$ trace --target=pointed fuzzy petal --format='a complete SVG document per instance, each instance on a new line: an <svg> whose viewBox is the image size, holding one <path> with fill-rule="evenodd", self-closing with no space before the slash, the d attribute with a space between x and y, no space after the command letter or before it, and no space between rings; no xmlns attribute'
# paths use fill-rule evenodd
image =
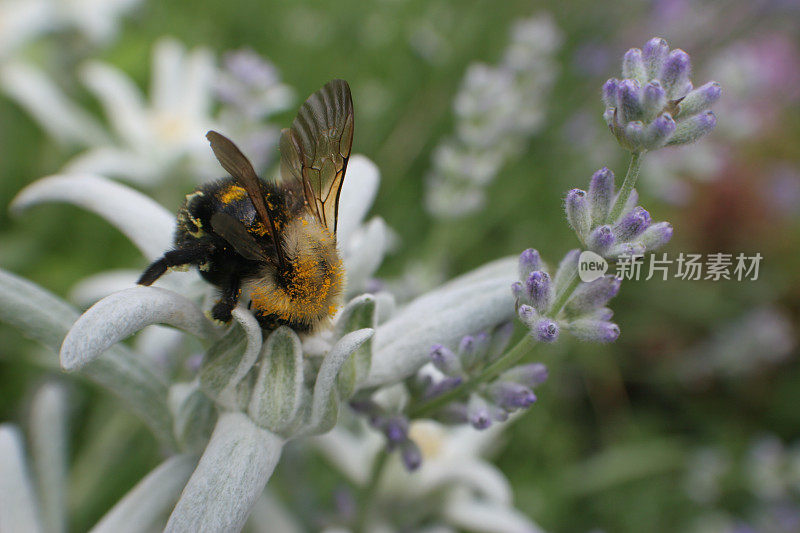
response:
<svg viewBox="0 0 800 533"><path fill-rule="evenodd" d="M61 348L60 355L62 367L68 371L74 371L97 359L100 355L112 346L136 332L151 324L167 324L202 338L214 338L217 334L213 326L197 305L177 293L156 287L134 287L111 295L94 305L81 316L68 332Z"/></svg>
<svg viewBox="0 0 800 533"><path fill-rule="evenodd" d="M314 388L309 431L313 433L328 432L335 424L338 416L339 402L338 392L336 388L338 373L349 358L360 346L374 335L374 330L370 328L365 328L347 334L339 340L325 357L319 371Z"/></svg>
<svg viewBox="0 0 800 533"><path fill-rule="evenodd" d="M245 309L238 307L232 311L233 317L243 329L247 340L245 352L237 369L232 378L230 386L235 387L247 374L256 362L262 350L263 338L262 330L258 322L252 313Z"/></svg>
<svg viewBox="0 0 800 533"><path fill-rule="evenodd" d="M368 282L380 265L387 250L389 238L389 228L380 217L375 217L365 226L356 230L352 235L343 254L343 260L347 277L347 295L353 295L362 293Z"/></svg>
<svg viewBox="0 0 800 533"><path fill-rule="evenodd" d="M183 67L185 49L179 41L169 36L158 40L153 48L152 57L152 66L150 94L154 109L163 111L177 109L181 104L181 98L180 89L184 72Z"/></svg>
<svg viewBox="0 0 800 533"><path fill-rule="evenodd" d="M238 531L242 529L251 510L278 462L284 442L281 438L268 431L259 428L243 414L238 412L227 412L220 416L208 445L169 519L165 531L171 533L190 531Z"/></svg>
<svg viewBox="0 0 800 533"><path fill-rule="evenodd" d="M167 388L158 371L148 360L137 355L123 346L116 346L108 351L107 356L90 364L84 371L87 376L127 402L163 442L167 447L172 445L172 425L169 413L166 408ZM47 346L57 353L65 336L79 315L78 311L54 295L26 280L0 270L0 322L6 322L20 330L23 334ZM53 367L57 362L53 356Z"/></svg>
<svg viewBox="0 0 800 533"><path fill-rule="evenodd" d="M342 337L345 333L365 328L375 328L377 320L376 298L368 293L354 299L348 303L337 318L336 325L337 336ZM338 380L339 384L339 390L343 397L350 397L356 389L357 385L367 377L371 363L372 353L372 343L370 338L357 349L344 365L339 374Z"/></svg>
<svg viewBox="0 0 800 533"><path fill-rule="evenodd" d="M208 48L196 48L189 53L187 58L179 95L181 108L185 117L195 120L202 117L207 117L211 107L212 87L216 74L213 56Z"/></svg>
<svg viewBox="0 0 800 533"><path fill-rule="evenodd" d="M159 173L160 167L150 158L146 158L128 149L102 146L85 151L72 159L64 166L64 173L75 174L95 174L105 176L112 176L133 183L145 185L151 185L164 176Z"/></svg>
<svg viewBox="0 0 800 533"><path fill-rule="evenodd" d="M508 505L481 500L460 492L457 496L450 498L444 507L443 514L449 523L472 532L501 533L544 533L544 531L521 512Z"/></svg>
<svg viewBox="0 0 800 533"><path fill-rule="evenodd" d="M123 71L99 61L89 61L80 68L80 75L83 82L95 95L100 101L104 109L105 114L117 135L128 145L138 148L147 145L149 132L145 107L140 90Z"/></svg>
<svg viewBox="0 0 800 533"><path fill-rule="evenodd" d="M362 222L373 203L376 196L380 179L378 167L367 157L356 153L349 160L345 179L342 189L339 202L339 219L337 225L337 241L342 245L347 246L352 235Z"/></svg>
<svg viewBox="0 0 800 533"><path fill-rule="evenodd" d="M490 329L498 324L512 320L515 314L513 297L509 288L516 278L517 262L515 258L492 267L498 273L507 268L505 275L487 279L474 273L463 278L466 282L450 283L441 288L416 299L377 329L375 338L371 372L364 385L369 386L395 382L411 374L427 362L430 348L433 344L456 345L463 336Z"/></svg>
<svg viewBox="0 0 800 533"><path fill-rule="evenodd" d="M100 215L125 234L142 252L150 261L159 257L172 246L172 236L175 226L175 217L158 204L146 196L128 187L99 176L90 174L61 174L40 179L22 190L13 201L11 206L12 212L18 213L34 205L50 201L67 202L77 205Z"/></svg>
<svg viewBox="0 0 800 533"><path fill-rule="evenodd" d="M101 127L91 116L68 99L47 75L32 64L18 62L6 64L0 71L0 82L5 92L29 112L42 128L60 142L67 144L93 145L105 142L108 136Z"/></svg>
<svg viewBox="0 0 800 533"><path fill-rule="evenodd" d="M264 355L248 408L248 415L260 426L266 428L275 433L282 434L294 424L302 405L304 384L303 354L299 337L289 327L280 327L268 336Z"/></svg>
<svg viewBox="0 0 800 533"><path fill-rule="evenodd" d="M1 424L0 429L0 531L16 533L35 533L43 530L39 519L36 500L25 457L23 439L18 427L8 424Z"/></svg>
<svg viewBox="0 0 800 533"><path fill-rule="evenodd" d="M68 455L66 423L67 417L67 397L63 387L55 383L47 383L38 390L34 398L31 409L30 424L32 456L38 491L41 500L42 520L45 530L49 532L66 532L67 521L65 499L67 484L67 459Z"/></svg>
<svg viewBox="0 0 800 533"><path fill-rule="evenodd" d="M153 470L132 489L92 528L91 533L134 533L154 530L160 525L159 520L173 505L192 472L196 459L186 455L177 455L165 461Z"/></svg>

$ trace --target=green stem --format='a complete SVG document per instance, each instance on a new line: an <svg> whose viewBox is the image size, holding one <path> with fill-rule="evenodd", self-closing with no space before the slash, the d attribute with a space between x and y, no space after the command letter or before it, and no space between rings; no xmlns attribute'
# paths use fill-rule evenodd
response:
<svg viewBox="0 0 800 533"><path fill-rule="evenodd" d="M373 461L368 481L361 491L360 503L361 503L357 517L355 527L356 533L365 533L367 518L376 496L378 484L388 460L389 453L384 446L378 453Z"/></svg>
<svg viewBox="0 0 800 533"><path fill-rule="evenodd" d="M642 152L633 152L628 169L614 205L605 223L611 224L616 221L621 214L629 198L638 178L643 154Z"/></svg>

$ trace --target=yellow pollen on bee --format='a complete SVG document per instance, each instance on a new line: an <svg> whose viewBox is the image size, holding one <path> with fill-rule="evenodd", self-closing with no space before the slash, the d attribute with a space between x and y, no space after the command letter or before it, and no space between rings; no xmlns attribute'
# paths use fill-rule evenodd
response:
<svg viewBox="0 0 800 533"><path fill-rule="evenodd" d="M228 204L234 201L240 200L244 198L247 194L246 190L242 187L237 185L233 185L220 192L219 197L220 201L224 204Z"/></svg>
<svg viewBox="0 0 800 533"><path fill-rule="evenodd" d="M290 322L299 321L314 322L333 315L338 307L330 303L330 298L339 293L341 283L341 264L335 265L326 272L322 273L318 261L312 257L307 256L298 258L291 262L292 271L285 289L274 284L258 286L251 295L253 308L265 314L274 314L280 319Z"/></svg>

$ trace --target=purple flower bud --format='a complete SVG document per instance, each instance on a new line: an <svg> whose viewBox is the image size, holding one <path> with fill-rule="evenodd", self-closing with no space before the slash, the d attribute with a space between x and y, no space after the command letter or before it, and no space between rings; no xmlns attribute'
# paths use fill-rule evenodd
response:
<svg viewBox="0 0 800 533"><path fill-rule="evenodd" d="M455 388L461 384L463 380L460 376L449 376L436 382L430 383L424 392L424 396L429 399L444 393Z"/></svg>
<svg viewBox="0 0 800 533"><path fill-rule="evenodd" d="M640 243L645 247L646 251L653 251L665 245L671 239L673 232L673 226L668 222L659 222L648 227L637 240Z"/></svg>
<svg viewBox="0 0 800 533"><path fill-rule="evenodd" d="M545 365L538 363L531 363L514 367L501 374L498 380L503 381L511 381L519 383L531 389L545 382L548 376L548 371Z"/></svg>
<svg viewBox="0 0 800 533"><path fill-rule="evenodd" d="M614 132L616 128L615 121L617 114L615 107L611 107L604 110L603 117L609 127Z"/></svg>
<svg viewBox="0 0 800 533"><path fill-rule="evenodd" d="M469 355L471 353L475 350L475 341L474 337L470 335L465 335L461 340L459 344L458 352L459 356Z"/></svg>
<svg viewBox="0 0 800 533"><path fill-rule="evenodd" d="M644 124L640 121L634 121L627 124L624 129L624 146L631 151L641 151L643 147L642 146L644 139Z"/></svg>
<svg viewBox="0 0 800 533"><path fill-rule="evenodd" d="M578 263L581 251L578 249L574 249L569 251L559 263L556 273L554 287L554 294L560 293L570 281L572 277L577 275Z"/></svg>
<svg viewBox="0 0 800 533"><path fill-rule="evenodd" d="M522 252L519 259L519 279L524 280L528 277L531 272L541 269L541 260L539 252L535 249L529 248Z"/></svg>
<svg viewBox="0 0 800 533"><path fill-rule="evenodd" d="M384 420L383 428L382 428L385 435L389 442L393 445L401 442L407 439L409 424L408 420L404 417L400 416L393 416Z"/></svg>
<svg viewBox="0 0 800 533"><path fill-rule="evenodd" d="M532 326L534 322L538 317L538 314L534 308L528 305L521 305L518 310L518 315L523 322L529 326Z"/></svg>
<svg viewBox="0 0 800 533"><path fill-rule="evenodd" d="M610 258L641 256L645 253L646 249L644 245L640 242L623 242L615 245L609 250L605 257Z"/></svg>
<svg viewBox="0 0 800 533"><path fill-rule="evenodd" d="M653 80L645 85L643 91L642 104L644 111L645 117L647 120L651 120L660 114L664 109L667 102L666 93L657 80Z"/></svg>
<svg viewBox="0 0 800 533"><path fill-rule="evenodd" d="M626 202L621 215L620 216L621 219L626 213L635 208L638 203L639 196L637 190L633 189L630 194Z"/></svg>
<svg viewBox="0 0 800 533"><path fill-rule="evenodd" d="M567 193L565 201L565 211L568 222L581 239L584 240L588 234L591 224L591 217L589 204L586 197L586 192L580 189L573 189Z"/></svg>
<svg viewBox="0 0 800 533"><path fill-rule="evenodd" d="M618 87L620 80L615 78L611 78L606 81L603 86L602 91L602 95L603 101L608 109L609 108L616 107L617 103L617 93Z"/></svg>
<svg viewBox="0 0 800 533"><path fill-rule="evenodd" d="M632 210L624 215L619 223L615 226L614 231L618 242L624 242L629 241L641 234L650 226L651 222L650 214L641 206L637 206Z"/></svg>
<svg viewBox="0 0 800 533"><path fill-rule="evenodd" d="M642 52L643 59L647 70L647 79L657 78L661 72L665 61L669 53L669 46L663 38L652 38L644 45Z"/></svg>
<svg viewBox="0 0 800 533"><path fill-rule="evenodd" d="M721 97L721 86L716 82L711 81L700 87L689 92L683 100L679 104L679 111L676 118L681 118L690 116L706 110Z"/></svg>
<svg viewBox="0 0 800 533"><path fill-rule="evenodd" d="M670 52L663 65L660 78L670 100L678 99L684 96L691 70L691 62L688 54L682 50L677 49Z"/></svg>
<svg viewBox="0 0 800 533"><path fill-rule="evenodd" d="M527 387L519 383L504 381L499 381L492 384L489 388L489 395L494 403L503 409L509 411L521 408L526 408L533 404L537 399L534 393Z"/></svg>
<svg viewBox="0 0 800 533"><path fill-rule="evenodd" d="M491 342L487 357L490 363L502 355L505 351L512 337L515 328L513 322L509 321L502 324L496 328L491 336Z"/></svg>
<svg viewBox="0 0 800 533"><path fill-rule="evenodd" d="M709 111L704 113L690 117L680 122L675 132L668 142L669 145L673 145L684 144L694 142L711 131L716 126L716 118L713 112Z"/></svg>
<svg viewBox="0 0 800 533"><path fill-rule="evenodd" d="M610 321L614 314L613 310L607 307L602 307L592 311L584 316L583 318L596 320L603 321Z"/></svg>
<svg viewBox="0 0 800 533"><path fill-rule="evenodd" d="M608 168L604 167L594 173L591 179L588 194L588 201L590 206L591 220L593 224L603 223L610 209L614 195L614 174Z"/></svg>
<svg viewBox="0 0 800 533"><path fill-rule="evenodd" d="M458 356L441 344L435 344L431 350L430 357L435 367L446 375L453 376L458 376L462 374L462 368Z"/></svg>
<svg viewBox="0 0 800 533"><path fill-rule="evenodd" d="M476 394L471 394L467 407L467 414L469 422L474 428L480 430L488 428L491 424L492 418L488 404Z"/></svg>
<svg viewBox="0 0 800 533"><path fill-rule="evenodd" d="M531 273L526 282L526 293L532 305L538 312L543 314L547 311L552 299L552 285L550 277L546 272L540 271L536 271Z"/></svg>
<svg viewBox="0 0 800 533"><path fill-rule="evenodd" d="M524 292L523 286L522 282L517 281L519 282L514 282L511 286L512 294L517 302L523 296Z"/></svg>
<svg viewBox="0 0 800 533"><path fill-rule="evenodd" d="M610 225L604 225L598 227L592 232L587 240L587 245L589 249L601 255L607 252L615 242L615 237Z"/></svg>
<svg viewBox="0 0 800 533"><path fill-rule="evenodd" d="M557 340L559 335L559 328L556 322L547 318L542 318L533 325L532 334L539 342L551 343Z"/></svg>
<svg viewBox="0 0 800 533"><path fill-rule="evenodd" d="M644 137L647 150L652 150L663 146L668 142L678 126L669 113L664 113L656 118L647 128Z"/></svg>
<svg viewBox="0 0 800 533"><path fill-rule="evenodd" d="M632 78L642 83L647 82L647 76L645 64L643 58L642 50L635 48L631 48L623 55L622 72L624 78Z"/></svg>
<svg viewBox="0 0 800 533"><path fill-rule="evenodd" d="M415 471L422 463L422 454L419 448L414 441L410 439L406 439L400 446L400 449L402 461L405 467L409 471Z"/></svg>
<svg viewBox="0 0 800 533"><path fill-rule="evenodd" d="M589 319L579 319L571 322L568 326L569 331L576 337L581 340L592 342L609 343L614 341L619 337L620 331L619 326L614 323Z"/></svg>
<svg viewBox="0 0 800 533"><path fill-rule="evenodd" d="M611 299L617 295L619 291L621 283L620 279L611 275L606 275L588 283L581 283L568 301L566 307L567 311L575 315L581 315L603 306Z"/></svg>
<svg viewBox="0 0 800 533"><path fill-rule="evenodd" d="M628 122L642 119L643 111L641 99L641 86L637 80L629 79L625 79L620 82L617 93L617 108L622 122Z"/></svg>

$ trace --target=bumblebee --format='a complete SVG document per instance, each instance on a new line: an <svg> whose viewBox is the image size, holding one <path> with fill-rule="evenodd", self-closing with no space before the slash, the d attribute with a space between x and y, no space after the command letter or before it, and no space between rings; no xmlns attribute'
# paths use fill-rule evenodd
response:
<svg viewBox="0 0 800 533"><path fill-rule="evenodd" d="M290 128L282 130L280 143L282 180L278 183L259 178L250 162L231 140L215 131L209 131L207 137L218 161L230 176L201 186L187 196L178 213L174 247L149 266L137 282L149 286L170 268L192 265L198 268L203 278L220 289L220 297L210 312L214 319L228 322L244 288L249 294L251 309L264 331L287 325L298 331L308 332L329 321L339 306L345 275L336 244L336 230L339 198L351 150L353 135L353 105L349 85L344 80L333 80L309 97L301 107Z"/></svg>

